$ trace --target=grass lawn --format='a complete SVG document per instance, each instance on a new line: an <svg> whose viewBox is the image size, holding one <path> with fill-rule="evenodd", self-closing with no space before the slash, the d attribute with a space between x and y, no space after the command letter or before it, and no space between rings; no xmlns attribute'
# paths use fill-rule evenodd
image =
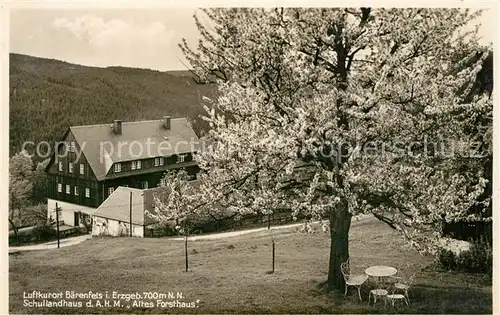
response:
<svg viewBox="0 0 500 315"><path fill-rule="evenodd" d="M463 313L492 313L492 294L491 279L485 276L441 272L429 267L433 259L422 256L405 246L398 234L385 225L373 219L353 223L350 236L351 267L355 273L362 273L368 266L381 264L393 266L404 272L409 268L419 270L415 284L410 292L411 306L385 307L379 300L375 306L367 306L368 282L362 292L363 301L358 300L356 289L351 288L346 298L342 294L324 293L321 288L326 279L328 267L329 241L328 235L323 233L304 235L292 229L275 231L276 253L276 272L271 274L272 243L267 231L220 240L198 240L189 243L190 272L184 272L183 242L166 238L162 239L94 238L77 245L58 249L24 253L10 257L9 274L10 313L19 313L230 313ZM174 302L156 308L156 299L141 299L142 302L152 303L154 307L143 306L127 308L133 302L122 300L121 307L68 308L30 307L23 306L23 292L29 293L35 290L47 293L71 291L84 293L90 291L102 293L115 291L121 293L149 292L163 294L170 292L182 292L183 297L176 300L189 306L192 301L194 308L180 308L182 304L175 305L176 299L162 297L165 302ZM89 299L81 299L83 304Z"/></svg>

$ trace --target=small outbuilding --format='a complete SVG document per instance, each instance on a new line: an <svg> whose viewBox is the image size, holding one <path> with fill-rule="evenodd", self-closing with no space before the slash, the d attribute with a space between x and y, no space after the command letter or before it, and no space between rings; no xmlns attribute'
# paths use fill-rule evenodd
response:
<svg viewBox="0 0 500 315"><path fill-rule="evenodd" d="M154 212L153 189L148 189L144 190L133 188L120 186L101 204L93 214L92 236L130 236L130 228L132 225L132 236L139 237L144 237L144 231L147 225L151 225L157 222L145 214L145 211Z"/></svg>

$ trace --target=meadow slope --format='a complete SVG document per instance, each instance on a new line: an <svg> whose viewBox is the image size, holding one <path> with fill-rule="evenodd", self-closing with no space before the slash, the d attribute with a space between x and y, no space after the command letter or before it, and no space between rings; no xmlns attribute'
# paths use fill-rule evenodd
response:
<svg viewBox="0 0 500 315"><path fill-rule="evenodd" d="M15 313L195 313L406 313L492 313L492 295L491 282L484 276L441 272L429 267L433 259L420 255L406 246L398 234L385 225L373 219L353 223L350 238L350 253L352 269L356 273L362 273L368 266L384 264L393 266L405 273L417 270L419 275L411 292L411 307L385 308L379 301L375 306L367 306L368 284L363 287L363 301L358 301L355 289L351 289L346 298L342 294L324 293L321 288L327 276L329 242L328 235L323 233L304 235L291 228L275 231L274 237L276 244L276 272L270 275L272 246L271 236L265 231L219 240L202 240L189 242L189 272L184 272L183 242L169 238L156 239L140 238L94 238L74 246L59 249L23 253L10 256L9 275L10 312ZM140 301L155 304L152 308L145 305L130 308L132 301L121 300L121 307L41 308L23 307L23 293L34 290L46 292L114 292L126 294L152 292L153 300L145 299ZM182 292L183 298L178 300L186 306L195 303L193 308L180 308L183 304L156 306L155 291L157 295L169 292ZM171 297L161 300L177 303Z"/></svg>

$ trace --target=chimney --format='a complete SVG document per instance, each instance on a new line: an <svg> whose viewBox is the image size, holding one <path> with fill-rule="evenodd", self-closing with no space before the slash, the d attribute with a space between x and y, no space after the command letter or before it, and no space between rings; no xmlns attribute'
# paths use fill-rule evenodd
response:
<svg viewBox="0 0 500 315"><path fill-rule="evenodd" d="M171 128L171 116L163 116L163 126L165 129L170 130Z"/></svg>
<svg viewBox="0 0 500 315"><path fill-rule="evenodd" d="M120 135L122 134L122 121L120 120L114 120L113 129L114 133Z"/></svg>

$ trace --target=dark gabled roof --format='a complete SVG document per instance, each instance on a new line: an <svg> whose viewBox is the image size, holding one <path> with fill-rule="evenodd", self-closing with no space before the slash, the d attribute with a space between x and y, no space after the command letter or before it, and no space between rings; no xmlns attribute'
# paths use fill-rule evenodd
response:
<svg viewBox="0 0 500 315"><path fill-rule="evenodd" d="M114 163L155 157L160 156L167 156L198 151L200 145L200 141L188 123L187 119L183 118L171 119L171 127L169 131L163 127L163 120L157 120L133 122L122 122L122 134L117 134L113 131L112 124L107 124L80 126L71 126L70 130L74 136L97 179L101 180L105 178Z"/></svg>
<svg viewBox="0 0 500 315"><path fill-rule="evenodd" d="M148 225L156 222L144 213L146 210L152 212L154 211L153 198L153 190L144 190L133 188L120 186L101 204L93 214L95 216L128 223L130 222L130 195L132 192L132 223L138 225Z"/></svg>

